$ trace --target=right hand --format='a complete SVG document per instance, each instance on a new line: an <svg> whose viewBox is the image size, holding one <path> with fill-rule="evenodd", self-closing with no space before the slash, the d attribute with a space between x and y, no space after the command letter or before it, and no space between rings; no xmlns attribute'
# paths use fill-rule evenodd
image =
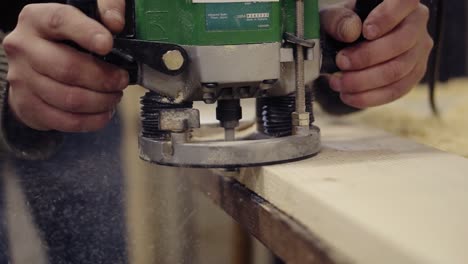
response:
<svg viewBox="0 0 468 264"><path fill-rule="evenodd" d="M321 21L326 32L334 38L342 42L351 43L358 39L361 34L365 37L365 41L342 50L337 54L336 64L342 71L331 76L329 85L334 91L340 93L340 98L345 104L360 109L382 105L395 101L410 92L423 77L426 71L427 64L433 45L433 41L427 30L427 25L429 17L429 9L418 0L385 0L372 11L364 22L353 12L355 0L345 1L346 7L332 7L321 11Z"/></svg>
<svg viewBox="0 0 468 264"><path fill-rule="evenodd" d="M88 51L100 55L107 55L111 50L113 45L112 32L119 32L124 28L125 0L99 0L99 9L103 25L87 16L72 6L51 3L47 4L34 4L26 6L19 16L18 23L14 31L5 38L3 44L8 60L9 68L7 77L10 84L8 103L12 112L17 119L31 128L42 131L55 130L65 132L82 132L95 131L104 127L110 120L128 84L128 73L122 69L104 62L87 53L81 52L65 44L64 41L72 41Z"/></svg>

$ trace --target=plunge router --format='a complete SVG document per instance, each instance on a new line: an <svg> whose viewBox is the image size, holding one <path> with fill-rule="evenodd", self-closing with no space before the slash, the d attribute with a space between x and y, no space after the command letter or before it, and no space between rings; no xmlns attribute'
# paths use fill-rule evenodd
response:
<svg viewBox="0 0 468 264"><path fill-rule="evenodd" d="M320 129L314 125L312 90L313 81L319 76L321 59L318 1L314 0L132 0L127 2L127 22L125 31L115 38L113 53L102 59L128 69L132 82L151 90L142 98L142 131L139 141L141 159L158 164L183 167L228 168L267 165L299 160L313 156L320 151ZM190 133L201 127L199 110L192 108L194 101L201 101L207 104L217 104L216 117L225 132L225 140L204 141L194 140ZM256 98L258 132L243 138L236 137L235 132L242 117L241 99ZM97 18L96 0L70 0L69 4L76 6L91 17Z"/></svg>

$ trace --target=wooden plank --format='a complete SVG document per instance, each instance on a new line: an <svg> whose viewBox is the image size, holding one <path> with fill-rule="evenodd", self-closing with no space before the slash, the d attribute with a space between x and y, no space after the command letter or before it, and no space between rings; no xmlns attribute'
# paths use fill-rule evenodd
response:
<svg viewBox="0 0 468 264"><path fill-rule="evenodd" d="M444 146L449 141L465 147L466 133L458 133L466 122L466 88L467 80L455 80L444 86L439 92L438 100L442 110L441 119L430 118L425 90L417 89L409 96L390 105L373 110L353 118L331 118L320 115L316 117L323 133L324 149L318 156L305 161L283 165L252 169L245 169L233 177L271 206L291 217L303 230L290 237L291 241L299 239L305 232L311 234L331 260L337 263L468 263L468 253L465 249L468 239L468 160L458 156L442 152L411 141L386 133L379 129L360 126L363 122L382 127L375 117L380 117L387 122L400 123L393 131L402 135L415 132L414 139L447 149L455 150ZM243 207L230 206L223 203L217 203L225 210L238 221L245 226L239 211L253 212ZM247 119L253 118L253 101L245 101L244 113ZM437 134L444 144L423 140L428 133ZM216 122L208 118L214 115L209 107L201 106L207 122ZM261 240L276 253L280 249L273 247L275 236L271 236L269 240ZM271 225L262 232L275 232L277 237L282 237L281 232L276 232L275 227ZM231 192L223 191L225 197L230 197ZM297 248L287 242L288 248ZM462 146L458 153L465 153ZM276 221L273 216L268 221Z"/></svg>
<svg viewBox="0 0 468 264"><path fill-rule="evenodd" d="M293 264L298 263L328 264L343 263L344 258L331 250L308 229L294 220L271 204L248 189L232 178L222 174L227 174L219 170L216 174L210 173L205 170L190 169L185 171L187 177L195 188L207 195L212 201L226 212L246 230L287 263Z"/></svg>
<svg viewBox="0 0 468 264"><path fill-rule="evenodd" d="M346 257L347 262L356 263L468 263L468 253L466 247L468 237L468 160L458 156L438 151L411 141L397 137L379 130L357 126L349 122L322 118L320 126L323 132L324 149L317 157L300 162L268 167L243 170L234 178L309 229L335 252Z"/></svg>

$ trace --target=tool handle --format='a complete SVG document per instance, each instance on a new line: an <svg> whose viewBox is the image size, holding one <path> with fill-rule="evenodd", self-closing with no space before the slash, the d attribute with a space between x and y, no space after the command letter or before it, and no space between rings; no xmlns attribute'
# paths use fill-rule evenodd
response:
<svg viewBox="0 0 468 264"><path fill-rule="evenodd" d="M382 0L357 0L356 3L354 11L355 9L355 11L361 19L362 22L366 21L365 20L372 11L373 10L384 1Z"/></svg>
<svg viewBox="0 0 468 264"><path fill-rule="evenodd" d="M130 78L130 84L136 84L138 77L138 67L131 56L118 51L114 48L111 53L105 56L101 56L94 54L94 56L104 61L115 65L128 71ZM97 0L67 0L67 4L75 7L89 17L95 20L100 21L100 19ZM71 42L65 42L69 45L80 51L90 53L75 43Z"/></svg>
<svg viewBox="0 0 468 264"><path fill-rule="evenodd" d="M75 7L81 11L89 17L95 19L95 20L99 20L99 12L98 7L97 0L67 0L67 4Z"/></svg>
<svg viewBox="0 0 468 264"><path fill-rule="evenodd" d="M316 100L322 107L322 109L331 114L338 115L349 114L360 110L349 106L343 103L340 98L340 94L331 90L329 86L327 78L321 78L316 81ZM322 46L322 67L321 69L322 73L332 73L341 71L336 64L336 57L339 51L343 49L357 44L366 40L362 35L355 43L343 43L335 40L326 34L322 34L321 42ZM356 0L355 11L360 18L363 23L368 16L377 6L383 2L383 0Z"/></svg>

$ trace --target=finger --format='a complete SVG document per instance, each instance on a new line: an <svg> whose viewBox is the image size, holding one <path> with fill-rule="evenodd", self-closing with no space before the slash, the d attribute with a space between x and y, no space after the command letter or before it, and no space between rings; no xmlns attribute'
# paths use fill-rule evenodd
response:
<svg viewBox="0 0 468 264"><path fill-rule="evenodd" d="M8 99L8 103L9 109L14 116L23 123L32 128L38 130L42 131L51 130L41 124L36 118L32 118L29 109L31 107L31 103L29 100L33 94L28 90L28 86L25 82L24 75L32 75L34 72L29 65L22 60L17 59L15 64L10 65L7 77L9 84Z"/></svg>
<svg viewBox="0 0 468 264"><path fill-rule="evenodd" d="M114 111L110 111L97 114L77 114L65 112L55 108L47 104L38 97L24 89L15 89L14 87L13 92L10 103L14 110L14 114L21 120L30 127L34 129L43 131L54 130L65 132L87 132L96 131L104 127L111 120Z"/></svg>
<svg viewBox="0 0 468 264"><path fill-rule="evenodd" d="M69 5L55 4L37 4L26 6L23 10L20 15L22 23L28 23L33 28L42 36L49 39L58 40L71 40L83 48L97 54L104 55L111 51L113 43L112 36L106 28L98 22L88 17L77 9Z"/></svg>
<svg viewBox="0 0 468 264"><path fill-rule="evenodd" d="M72 113L93 114L112 111L120 101L123 93L122 92L110 93L101 93L79 87L73 87L63 84L37 73L33 73L30 80L34 80L34 83L28 83L29 86L36 95L49 105L50 105L63 111Z"/></svg>
<svg viewBox="0 0 468 264"><path fill-rule="evenodd" d="M350 9L341 7L332 7L321 10L320 15L322 27L324 31L338 41L350 43L356 41L360 37L362 24L360 19L355 12Z"/></svg>
<svg viewBox="0 0 468 264"><path fill-rule="evenodd" d="M28 110L31 106L30 99L34 95L26 93L20 89L17 85L10 85L9 94L8 98L8 102L9 108L17 120L19 120L27 126L36 130L43 131L52 130L40 122L40 119L32 114L38 114Z"/></svg>
<svg viewBox="0 0 468 264"><path fill-rule="evenodd" d="M360 93L351 94L341 93L341 100L345 103L351 106L358 108L364 108L377 106L389 103L394 101L402 97L408 93L421 79L423 77L426 70L427 60L423 60L418 65L411 73L401 80L397 82L387 86L380 88Z"/></svg>
<svg viewBox="0 0 468 264"><path fill-rule="evenodd" d="M79 52L69 46L62 44L48 42L41 39L36 39L34 44L29 49L25 50L28 54L32 68L38 72L62 83L85 88L100 92L117 92L123 90L128 84L128 74L127 72L112 65L95 58L92 55Z"/></svg>
<svg viewBox="0 0 468 264"><path fill-rule="evenodd" d="M112 32L117 33L123 30L125 23L125 0L98 0L98 4L100 15L102 21Z"/></svg>
<svg viewBox="0 0 468 264"><path fill-rule="evenodd" d="M416 47L394 59L389 61L363 70L346 72L338 75L333 75L330 80L330 85L333 90L344 93L357 93L362 92L376 88L385 86L398 81L402 79L410 73L415 68L420 57L424 51L423 49L423 45L417 45Z"/></svg>
<svg viewBox="0 0 468 264"><path fill-rule="evenodd" d="M426 21L420 19L421 11L417 11L405 19L392 33L391 33L376 40L363 42L353 47L347 48L339 52L336 59L336 63L341 70L358 70L382 63L400 55L408 51L416 45L422 34L427 34Z"/></svg>
<svg viewBox="0 0 468 264"><path fill-rule="evenodd" d="M420 1L418 0L385 0L370 13L368 17L364 22L363 29L363 33L364 37L370 40L376 39L388 33L404 20L408 15L418 8Z"/></svg>

